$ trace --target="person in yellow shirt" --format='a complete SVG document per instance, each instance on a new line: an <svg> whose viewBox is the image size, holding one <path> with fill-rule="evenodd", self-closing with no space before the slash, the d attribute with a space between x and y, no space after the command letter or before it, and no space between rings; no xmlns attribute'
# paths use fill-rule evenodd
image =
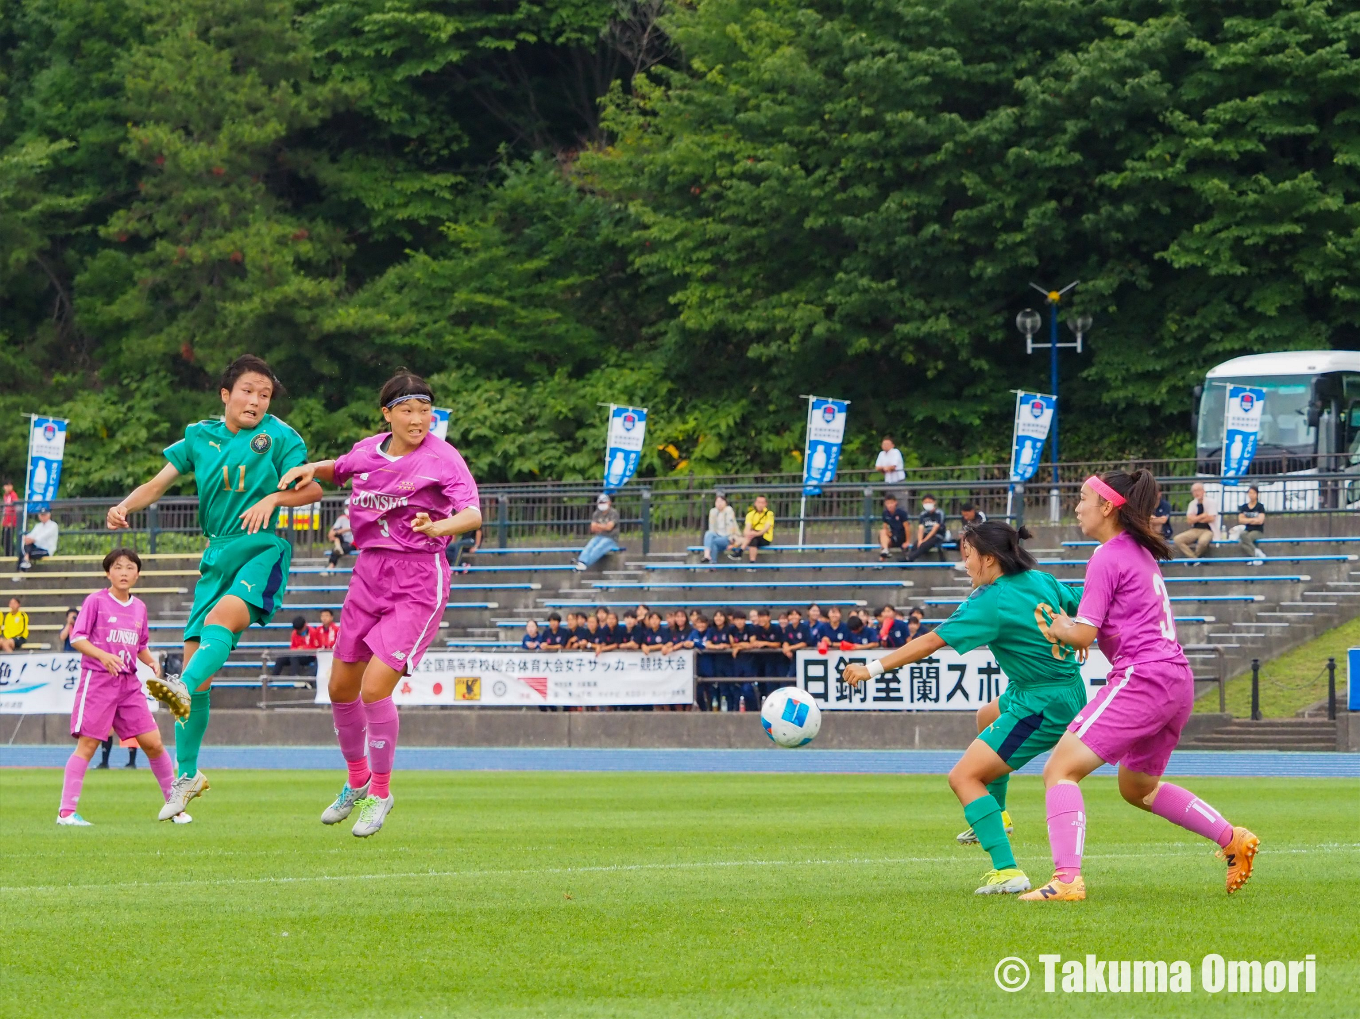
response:
<svg viewBox="0 0 1360 1019"><path fill-rule="evenodd" d="M0 622L0 651L10 652L21 649L29 637L29 615L21 609L21 600L17 597L10 597L8 611Z"/></svg>
<svg viewBox="0 0 1360 1019"><path fill-rule="evenodd" d="M769 509L766 496L756 496L753 508L748 511L745 518L743 535L739 541L730 548L727 554L733 560L740 559L742 550L746 550L752 563L756 561L759 548L770 545L773 541L774 513Z"/></svg>

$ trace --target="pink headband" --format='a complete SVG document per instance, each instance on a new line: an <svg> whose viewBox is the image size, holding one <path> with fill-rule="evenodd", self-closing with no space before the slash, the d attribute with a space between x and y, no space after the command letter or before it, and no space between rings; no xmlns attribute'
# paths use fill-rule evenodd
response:
<svg viewBox="0 0 1360 1019"><path fill-rule="evenodd" d="M1123 506L1127 500L1107 483L1097 476L1093 475L1087 478L1085 484L1107 501L1116 507Z"/></svg>

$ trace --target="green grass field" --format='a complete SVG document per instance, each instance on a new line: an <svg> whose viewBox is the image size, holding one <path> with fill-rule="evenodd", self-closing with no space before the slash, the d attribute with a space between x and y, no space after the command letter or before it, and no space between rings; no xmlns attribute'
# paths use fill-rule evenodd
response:
<svg viewBox="0 0 1360 1019"><path fill-rule="evenodd" d="M954 844L962 813L941 777L402 772L392 786L398 803L383 832L366 842L317 822L338 778L321 772L218 771L190 826L157 824L155 784L148 772L90 772L80 810L95 828L54 826L61 776L56 770L0 771L5 828L0 896L0 1015L11 1016L913 1016L1352 1016L1360 1012L1360 789L1353 780L1188 780L1184 783L1263 838L1251 884L1230 899L1208 843L1119 801L1112 779L1088 779L1087 902L1043 905L972 895L986 856ZM1046 951L1072 958L1189 960L1194 974L1192 994L1044 994L1038 956ZM1317 959L1317 993L1206 994L1200 987L1200 959L1212 951L1233 959ZM1034 879L1049 876L1039 779L1012 780L1017 856ZM999 991L992 970L1006 955L1026 959L1035 976L1018 994Z"/></svg>

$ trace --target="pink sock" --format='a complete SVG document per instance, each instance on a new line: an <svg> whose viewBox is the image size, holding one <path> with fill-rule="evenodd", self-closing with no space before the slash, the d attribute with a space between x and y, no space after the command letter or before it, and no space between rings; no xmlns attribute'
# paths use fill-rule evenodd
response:
<svg viewBox="0 0 1360 1019"><path fill-rule="evenodd" d="M66 816L75 812L89 762L74 752L65 764L63 787L59 812L59 816Z"/></svg>
<svg viewBox="0 0 1360 1019"><path fill-rule="evenodd" d="M348 761L348 783L351 789L360 789L370 780L371 772L366 758L356 761Z"/></svg>
<svg viewBox="0 0 1360 1019"><path fill-rule="evenodd" d="M1214 808L1198 798L1188 790L1170 783L1163 782L1158 790L1151 807L1153 813L1191 831L1215 842L1221 847L1227 846L1232 838L1233 828Z"/></svg>
<svg viewBox="0 0 1360 1019"><path fill-rule="evenodd" d="M1068 783L1058 783L1046 791L1047 822L1055 875L1060 880L1068 882L1080 873L1086 826L1083 797L1078 786Z"/></svg>
<svg viewBox="0 0 1360 1019"><path fill-rule="evenodd" d="M389 697L367 704L369 765L372 771L372 781L370 795L385 799L389 792L389 782L394 760L399 731L399 717L392 699Z"/></svg>
<svg viewBox="0 0 1360 1019"><path fill-rule="evenodd" d="M148 756L149 765L160 786L165 800L169 799L174 777L173 772L173 762L171 754L164 751L159 757L152 758Z"/></svg>
<svg viewBox="0 0 1360 1019"><path fill-rule="evenodd" d="M334 728L343 757L348 762L360 761L365 763L364 771L367 771L365 730L367 725L367 710L361 699L350 702L332 702L332 709Z"/></svg>

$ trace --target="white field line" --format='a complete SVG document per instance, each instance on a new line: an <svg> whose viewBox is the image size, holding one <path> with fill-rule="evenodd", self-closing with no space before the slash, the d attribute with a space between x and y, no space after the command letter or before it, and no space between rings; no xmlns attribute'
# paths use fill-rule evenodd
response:
<svg viewBox="0 0 1360 1019"><path fill-rule="evenodd" d="M717 868L835 866L880 866L900 864L952 864L959 860L958 854L944 856L781 860L766 859L627 864L513 869L436 870L355 874L284 876L265 876L252 878L192 879L148 882L138 881L101 884L65 884L0 886L0 896L28 892L108 891L178 887L220 887L240 885L284 885L329 882L427 879L488 878L535 876L562 876L597 874L620 874ZM1184 857L1201 854L1206 851L1187 849L1179 852L1150 852L1107 854L1086 854L1083 859L1110 860ZM1327 855L1331 853L1360 851L1360 844L1330 844L1307 847L1262 850L1274 855L1287 854Z"/></svg>

